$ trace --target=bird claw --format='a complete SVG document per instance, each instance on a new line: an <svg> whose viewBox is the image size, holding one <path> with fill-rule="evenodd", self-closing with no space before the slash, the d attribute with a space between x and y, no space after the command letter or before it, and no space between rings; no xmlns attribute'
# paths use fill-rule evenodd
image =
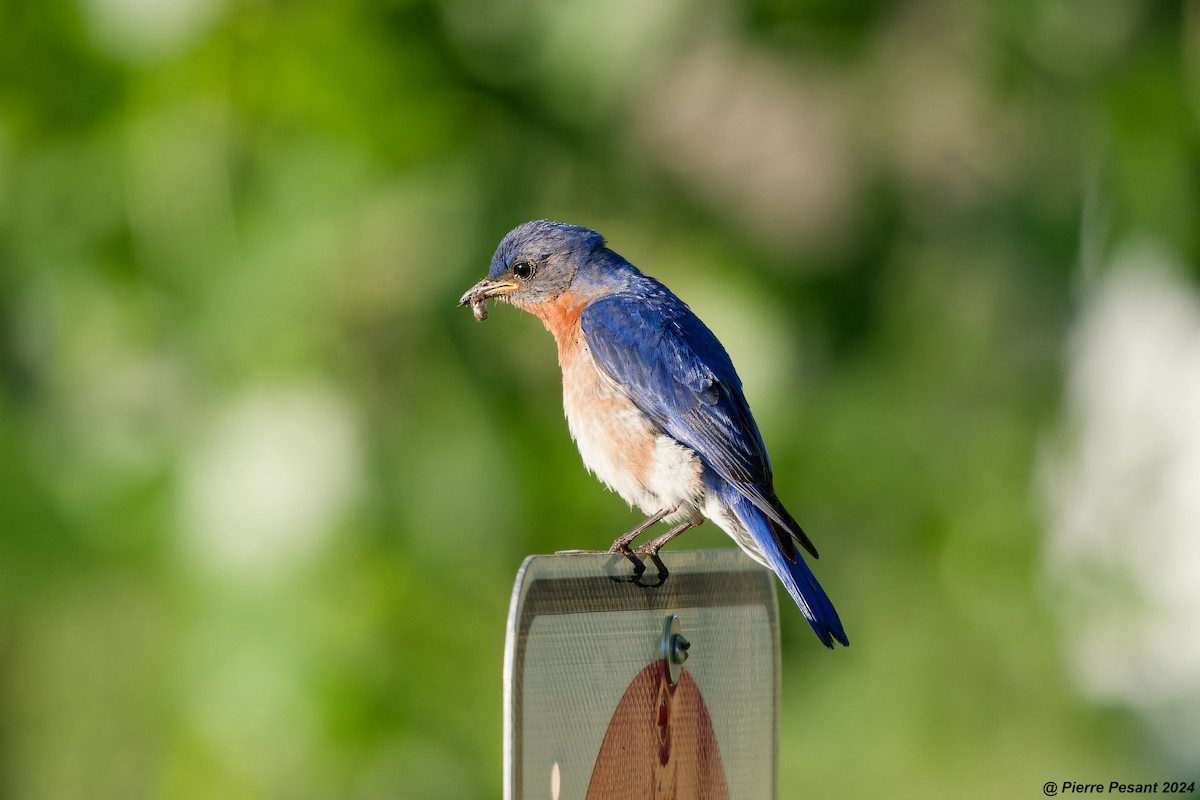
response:
<svg viewBox="0 0 1200 800"><path fill-rule="evenodd" d="M614 544L608 553L623 555L633 565L633 575L629 578L613 577L612 579L617 582L637 583L646 569L645 565L634 553L627 545L618 544Z"/></svg>
<svg viewBox="0 0 1200 800"><path fill-rule="evenodd" d="M622 549L614 548L609 552L625 556L633 566L633 574L629 577L611 577L613 581L621 583L631 583L642 588L656 588L661 587L669 576L669 572L655 550L652 552L643 548L631 549L626 546ZM646 564L638 557L638 553L647 555L656 567L657 571L656 579L652 582L644 582L643 577L646 572Z"/></svg>
<svg viewBox="0 0 1200 800"><path fill-rule="evenodd" d="M650 558L657 568L657 578L655 582L651 583L645 583L641 581L642 573L638 573L635 584L643 588L657 588L662 586L666 581L670 574L664 563L660 558L656 550L652 551L647 550L643 551L642 548L638 548L637 552L642 552ZM643 562L642 567L643 574L646 569Z"/></svg>

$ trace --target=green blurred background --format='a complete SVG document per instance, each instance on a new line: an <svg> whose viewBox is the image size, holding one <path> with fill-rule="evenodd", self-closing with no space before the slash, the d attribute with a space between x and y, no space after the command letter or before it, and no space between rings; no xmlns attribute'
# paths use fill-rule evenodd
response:
<svg viewBox="0 0 1200 800"><path fill-rule="evenodd" d="M0 8L0 790L4 798L498 798L501 789L501 658L510 585L525 554L602 546L639 518L586 473L565 429L553 342L535 319L501 307L481 326L455 304L511 226L541 216L587 225L687 300L731 350L775 463L777 489L823 552L816 571L838 606L854 647L829 654L783 597L782 797L1037 797L1045 781L1200 779L1200 2L812 0L277 2L266 0L7 0ZM681 547L729 546L711 524L681 540Z"/></svg>

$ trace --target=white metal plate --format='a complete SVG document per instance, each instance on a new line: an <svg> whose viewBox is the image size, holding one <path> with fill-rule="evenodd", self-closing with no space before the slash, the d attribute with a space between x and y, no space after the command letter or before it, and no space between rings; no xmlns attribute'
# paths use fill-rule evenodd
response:
<svg viewBox="0 0 1200 800"><path fill-rule="evenodd" d="M671 575L656 587L656 568L650 560L640 582L633 582L630 562L621 555L571 554L528 557L518 575L509 616L505 666L505 798L589 799L594 798L686 797L760 800L777 796L779 666L778 614L773 576L738 550L674 551L662 555ZM671 685L662 649L664 619L675 613L691 646L678 683Z"/></svg>

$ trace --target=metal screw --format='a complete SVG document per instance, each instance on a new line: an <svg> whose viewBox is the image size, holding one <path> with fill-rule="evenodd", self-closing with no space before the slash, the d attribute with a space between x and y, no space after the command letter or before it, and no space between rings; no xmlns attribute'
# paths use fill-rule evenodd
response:
<svg viewBox="0 0 1200 800"><path fill-rule="evenodd" d="M668 665L670 685L676 684L679 678L681 667L688 657L691 644L688 640L680 631L680 623L677 615L671 614L666 617L661 642L662 656Z"/></svg>
<svg viewBox="0 0 1200 800"><path fill-rule="evenodd" d="M671 651L671 662L680 665L687 661L690 642L681 633L672 635L671 642L672 646Z"/></svg>

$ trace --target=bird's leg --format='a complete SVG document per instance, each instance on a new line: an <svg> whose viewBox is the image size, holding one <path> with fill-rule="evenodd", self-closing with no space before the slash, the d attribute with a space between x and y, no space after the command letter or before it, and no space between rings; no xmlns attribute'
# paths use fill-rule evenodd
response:
<svg viewBox="0 0 1200 800"><path fill-rule="evenodd" d="M673 508L667 507L648 517L632 529L616 539L610 547L609 552L622 554L630 561L633 567L633 576L630 582L639 583L641 575L645 572L645 565L633 552L628 545L652 526L667 516L676 511L678 507ZM656 566L660 563L655 557Z"/></svg>
<svg viewBox="0 0 1200 800"><path fill-rule="evenodd" d="M648 556L654 563L658 571L656 583L648 584L642 582L641 577L645 569L643 563L641 571L635 568L634 582L638 585L647 588L655 588L661 586L669 576L669 571L658 555L661 548L673 539L685 531L704 523L704 518L698 520L681 523L664 534L643 545L636 548L631 552L638 554ZM635 557L631 553L630 557Z"/></svg>
<svg viewBox="0 0 1200 800"><path fill-rule="evenodd" d="M667 532L649 542L634 549L634 553L656 557L659 551L662 547L685 531L698 526L704 522L703 517L697 521L689 521L681 523ZM663 571L662 566L659 571Z"/></svg>
<svg viewBox="0 0 1200 800"><path fill-rule="evenodd" d="M631 553L629 544L648 529L667 516L675 512L678 508L664 508L648 517L632 529L614 540L609 550L610 553L619 553L627 555Z"/></svg>

